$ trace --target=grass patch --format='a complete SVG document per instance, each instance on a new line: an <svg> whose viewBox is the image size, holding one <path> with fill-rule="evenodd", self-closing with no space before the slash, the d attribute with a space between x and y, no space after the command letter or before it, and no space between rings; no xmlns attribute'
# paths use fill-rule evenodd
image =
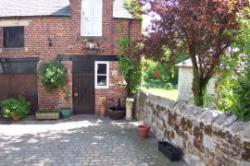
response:
<svg viewBox="0 0 250 166"><path fill-rule="evenodd" d="M147 88L143 87L142 90L143 92L148 93L154 95L155 95L169 99L176 101L177 99L178 92L177 89L168 90L164 89L156 88Z"/></svg>

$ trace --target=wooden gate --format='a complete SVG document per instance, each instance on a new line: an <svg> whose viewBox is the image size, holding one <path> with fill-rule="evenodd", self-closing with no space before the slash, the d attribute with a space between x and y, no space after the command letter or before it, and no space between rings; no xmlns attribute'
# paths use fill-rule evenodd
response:
<svg viewBox="0 0 250 166"><path fill-rule="evenodd" d="M17 59L19 58L11 59L3 58L1 59L0 60L0 101L10 98L14 97L23 96L32 103L31 113L34 113L38 108L38 97L37 72L37 63L38 59L36 58L23 58Z"/></svg>
<svg viewBox="0 0 250 166"><path fill-rule="evenodd" d="M95 112L95 101L94 80L94 59L88 56L80 58L73 60L73 104L74 114L94 114Z"/></svg>

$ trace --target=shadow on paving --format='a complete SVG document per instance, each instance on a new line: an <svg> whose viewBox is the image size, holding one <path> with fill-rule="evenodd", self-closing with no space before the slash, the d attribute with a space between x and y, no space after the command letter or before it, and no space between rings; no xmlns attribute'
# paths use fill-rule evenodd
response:
<svg viewBox="0 0 250 166"><path fill-rule="evenodd" d="M57 123L51 122L35 121L31 118L22 122L8 125L0 125L0 165L7 166L11 166L18 165L22 166L39 165L61 166L66 165L85 165L108 166L115 165L119 166L128 165L135 166L139 165L143 166L152 165L158 166L173 165L186 165L182 162L172 163L165 158L162 154L158 152L156 139L152 136L148 139L144 140L140 140L137 136L136 129L137 122L128 122L120 121L116 122L105 119L98 119L93 116L75 116L67 120L58 121Z"/></svg>

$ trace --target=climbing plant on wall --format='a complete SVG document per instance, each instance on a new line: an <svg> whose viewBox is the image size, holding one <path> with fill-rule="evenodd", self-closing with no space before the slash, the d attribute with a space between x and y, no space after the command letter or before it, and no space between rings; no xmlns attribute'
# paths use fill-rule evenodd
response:
<svg viewBox="0 0 250 166"><path fill-rule="evenodd" d="M127 97L128 96L130 97L136 94L139 91L141 83L142 77L141 65L140 60L136 59L138 60L132 59L134 58L129 55L129 51L127 51L129 47L129 40L126 38L121 38L119 42L120 53L119 60L119 67L120 71L124 78L126 82Z"/></svg>

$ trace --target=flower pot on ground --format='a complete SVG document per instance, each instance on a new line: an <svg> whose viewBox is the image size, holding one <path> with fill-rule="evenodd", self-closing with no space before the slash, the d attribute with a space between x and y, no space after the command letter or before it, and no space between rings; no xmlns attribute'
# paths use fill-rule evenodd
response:
<svg viewBox="0 0 250 166"><path fill-rule="evenodd" d="M61 118L63 119L68 118L72 115L72 109L70 108L61 108L59 109L58 109L60 117Z"/></svg>
<svg viewBox="0 0 250 166"><path fill-rule="evenodd" d="M158 150L161 152L168 158L172 161L176 161L181 160L182 156L183 153L182 153L181 149L173 145L168 142L158 142Z"/></svg>
<svg viewBox="0 0 250 166"><path fill-rule="evenodd" d="M122 108L121 103L119 98L118 101L117 106L109 107L108 112L108 116L113 120L120 120L124 118L126 113L125 111L125 107L123 107Z"/></svg>
<svg viewBox="0 0 250 166"><path fill-rule="evenodd" d="M132 117L133 113L134 99L135 98L127 97L126 100L126 120L132 120L133 116Z"/></svg>
<svg viewBox="0 0 250 166"><path fill-rule="evenodd" d="M36 112L36 119L39 120L58 120L59 118L59 111L50 109L43 109L45 110L40 110Z"/></svg>
<svg viewBox="0 0 250 166"><path fill-rule="evenodd" d="M12 120L17 121L21 120L22 118L22 117L16 114L13 114L12 116Z"/></svg>
<svg viewBox="0 0 250 166"><path fill-rule="evenodd" d="M140 125L138 127L138 134L141 139L144 139L148 137L149 136L150 128L152 128L148 125L144 124Z"/></svg>
<svg viewBox="0 0 250 166"><path fill-rule="evenodd" d="M7 119L11 119L12 120L17 121L24 118L28 115L29 112L31 107L31 103L26 100L25 98L20 96L16 99L12 98L5 100L0 103L1 108L2 106L2 110L1 112L3 117Z"/></svg>

